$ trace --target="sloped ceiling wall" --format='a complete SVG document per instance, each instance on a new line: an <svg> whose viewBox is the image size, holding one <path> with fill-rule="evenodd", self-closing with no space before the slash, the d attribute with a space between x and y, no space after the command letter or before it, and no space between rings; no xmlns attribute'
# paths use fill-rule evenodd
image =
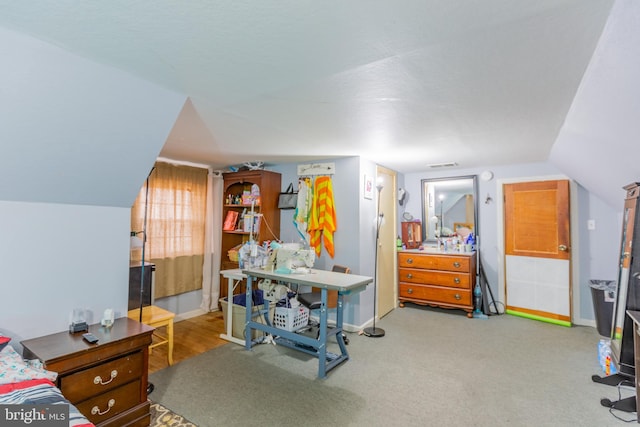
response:
<svg viewBox="0 0 640 427"><path fill-rule="evenodd" d="M631 0L616 1L598 45L558 137L552 149L550 158L563 172L600 197L614 208L621 209L624 193L623 186L640 180L640 2Z"/></svg>
<svg viewBox="0 0 640 427"><path fill-rule="evenodd" d="M403 173L423 171L428 164L455 161L463 168L546 160L593 52L614 0L494 0L306 1L278 0L213 2L209 0L174 1L170 0L138 1L116 0L93 2L73 0L39 1L0 0L0 26L43 40L92 61L117 68L170 90L187 94L194 104L183 115L196 111L198 118L184 117L184 122L202 121L210 132L190 132L191 127L179 124L166 146L168 151L182 153L179 159L223 168L240 162L262 160L270 164L342 156L364 155L367 159Z"/></svg>
<svg viewBox="0 0 640 427"><path fill-rule="evenodd" d="M114 68L92 62L30 37L0 28L0 57L4 58L0 71L0 115L2 121L0 135L0 200L126 207L130 207L162 147L186 100L185 95L164 89Z"/></svg>

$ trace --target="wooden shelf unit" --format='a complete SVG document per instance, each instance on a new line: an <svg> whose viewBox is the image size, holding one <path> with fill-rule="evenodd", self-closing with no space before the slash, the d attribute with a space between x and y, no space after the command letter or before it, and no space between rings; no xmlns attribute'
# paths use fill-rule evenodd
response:
<svg viewBox="0 0 640 427"><path fill-rule="evenodd" d="M254 234L254 240L259 243L280 238L280 211L277 206L279 195L281 191L281 174L276 172L261 170L230 172L224 174L223 210L222 221L224 222L230 210L238 211L239 216L243 210L251 211L252 204L229 204L224 202L231 193L232 196L241 195L244 190L250 190L252 185L256 184L260 190L260 204L253 205L254 213L262 215L258 232ZM238 262L230 261L228 251L250 239L250 232L236 229L222 232L221 259L221 270L229 270L239 268ZM219 297L223 298L227 296L227 286L221 286ZM221 283L226 283L226 279L221 277ZM242 286L238 291L243 292Z"/></svg>

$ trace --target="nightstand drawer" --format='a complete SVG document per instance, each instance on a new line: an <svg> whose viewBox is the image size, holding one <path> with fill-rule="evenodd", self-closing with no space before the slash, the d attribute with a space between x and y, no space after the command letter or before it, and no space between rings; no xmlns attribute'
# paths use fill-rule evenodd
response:
<svg viewBox="0 0 640 427"><path fill-rule="evenodd" d="M399 268L399 281L430 285L437 285L441 286L463 288L468 289L470 285L470 278L468 273L462 273L442 271L424 270L403 268Z"/></svg>
<svg viewBox="0 0 640 427"><path fill-rule="evenodd" d="M399 296L408 299L423 300L428 303L441 303L449 305L463 305L467 306L472 304L472 296L470 290L456 289L451 289L434 286L422 285L416 285L404 283L400 283L399 288Z"/></svg>
<svg viewBox="0 0 640 427"><path fill-rule="evenodd" d="M95 396L118 387L142 376L143 358L142 352L136 352L109 362L60 378L60 388L67 399L72 403L76 403L89 397Z"/></svg>
<svg viewBox="0 0 640 427"><path fill-rule="evenodd" d="M408 253L398 253L398 261L399 267L420 268L434 270L442 270L451 271L470 272L470 260L469 256L441 255L432 255Z"/></svg>
<svg viewBox="0 0 640 427"><path fill-rule="evenodd" d="M132 408L140 403L140 393L141 385L139 380L130 383L104 393L76 405L79 410L93 423L98 424L106 420Z"/></svg>

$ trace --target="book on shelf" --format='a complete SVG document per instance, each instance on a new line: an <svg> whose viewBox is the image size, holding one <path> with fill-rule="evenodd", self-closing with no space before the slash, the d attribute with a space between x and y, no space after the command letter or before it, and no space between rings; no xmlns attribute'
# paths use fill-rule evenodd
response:
<svg viewBox="0 0 640 427"><path fill-rule="evenodd" d="M253 214L245 214L244 217L243 228L244 232L248 232L259 233L260 227L260 223L261 215Z"/></svg>
<svg viewBox="0 0 640 427"><path fill-rule="evenodd" d="M229 210L227 213L223 226L223 231L233 231L236 229L236 225L238 220L238 212L233 210Z"/></svg>

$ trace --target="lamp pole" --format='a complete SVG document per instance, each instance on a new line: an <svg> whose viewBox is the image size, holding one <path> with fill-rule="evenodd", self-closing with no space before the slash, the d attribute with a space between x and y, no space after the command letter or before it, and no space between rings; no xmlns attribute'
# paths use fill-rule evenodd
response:
<svg viewBox="0 0 640 427"><path fill-rule="evenodd" d="M139 322L142 323L142 315L144 303L144 290L145 268L145 252L147 240L147 217L148 209L149 187L149 178L155 167L153 167L147 176L145 183L145 201L144 208L143 229L142 233L143 239L142 238L141 267L140 291ZM147 385L147 395L151 394L154 390L155 387L153 383L149 381Z"/></svg>
<svg viewBox="0 0 640 427"><path fill-rule="evenodd" d="M444 195L442 194L439 195L440 205L441 203L440 212L440 234L439 232L441 239L443 236L443 224L444 220L443 215L443 205Z"/></svg>
<svg viewBox="0 0 640 427"><path fill-rule="evenodd" d="M381 193L383 186L380 182L376 187L378 194L377 212L376 221L375 253L374 278L374 301L373 326L365 328L364 327L363 334L368 337L382 337L386 334L384 330L376 327L377 296L378 268L378 253L380 230L384 214L380 209Z"/></svg>

